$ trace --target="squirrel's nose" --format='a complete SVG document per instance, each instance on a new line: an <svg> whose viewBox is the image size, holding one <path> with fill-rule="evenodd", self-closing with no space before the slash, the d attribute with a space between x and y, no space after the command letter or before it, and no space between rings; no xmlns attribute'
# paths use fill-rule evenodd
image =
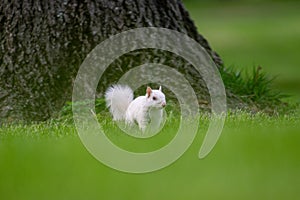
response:
<svg viewBox="0 0 300 200"><path fill-rule="evenodd" d="M165 107L166 105L166 103L164 101L162 104L162 107Z"/></svg>

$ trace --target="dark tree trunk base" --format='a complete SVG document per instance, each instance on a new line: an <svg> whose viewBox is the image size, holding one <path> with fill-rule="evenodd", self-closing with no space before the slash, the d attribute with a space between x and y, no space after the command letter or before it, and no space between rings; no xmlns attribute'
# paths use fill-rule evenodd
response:
<svg viewBox="0 0 300 200"><path fill-rule="evenodd" d="M75 0L65 1L53 0L55 1L27 0L23 1L15 0L11 1L1 0L0 7L0 93L0 117L24 120L45 120L61 109L65 101L70 99L73 81L80 65L88 53L97 45L110 36L129 29L140 27L162 27L176 30L189 35L203 46L218 66L224 65L221 59L211 48L205 38L198 33L196 28L188 13L180 0L94 0L81 1ZM103 78L103 86L98 88L101 93L105 87L114 82L116 78L120 75L118 69L123 68L129 69L138 63L147 60L153 60L157 55L171 57L167 52L140 52L141 56L137 59L136 53L131 53L112 65ZM201 78L183 59L175 58L180 63L175 63L171 60L164 63L175 67L183 72L187 76L197 92L199 99L209 100L206 87ZM132 65L128 65L128 59L133 60Z"/></svg>

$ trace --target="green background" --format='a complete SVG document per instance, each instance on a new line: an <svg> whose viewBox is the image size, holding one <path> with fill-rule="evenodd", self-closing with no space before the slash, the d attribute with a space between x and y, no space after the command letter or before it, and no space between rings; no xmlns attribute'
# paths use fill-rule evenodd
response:
<svg viewBox="0 0 300 200"><path fill-rule="evenodd" d="M270 1L266 0L240 1L235 0L227 1L218 1L214 0L210 1L184 0L185 4L196 24L200 33L206 37L215 51L217 51L223 59L226 66L233 66L243 71L251 71L252 67L260 65L268 73L272 76L276 76L275 83L275 87L289 94L296 95L299 102L300 100L300 11L300 1L284 1L276 0Z"/></svg>

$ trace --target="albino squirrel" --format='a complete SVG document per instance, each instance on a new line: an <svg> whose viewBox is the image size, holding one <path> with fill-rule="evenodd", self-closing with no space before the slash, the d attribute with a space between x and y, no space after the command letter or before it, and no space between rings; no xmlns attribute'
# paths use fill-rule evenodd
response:
<svg viewBox="0 0 300 200"><path fill-rule="evenodd" d="M126 124L132 125L135 121L143 132L144 132L151 117L151 125L154 124L158 127L162 121L163 113L163 109L166 105L165 95L162 91L161 85L158 90L153 90L149 87L147 87L145 96L140 96L134 99L133 91L129 86L123 85L114 85L109 87L105 94L106 104L108 108L109 108L114 120L125 120Z"/></svg>

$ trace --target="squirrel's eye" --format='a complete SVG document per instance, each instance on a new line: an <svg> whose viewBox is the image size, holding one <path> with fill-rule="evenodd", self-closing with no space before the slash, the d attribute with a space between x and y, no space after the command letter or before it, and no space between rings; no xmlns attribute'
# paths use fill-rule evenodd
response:
<svg viewBox="0 0 300 200"><path fill-rule="evenodd" d="M153 99L154 101L158 99L154 96Z"/></svg>

